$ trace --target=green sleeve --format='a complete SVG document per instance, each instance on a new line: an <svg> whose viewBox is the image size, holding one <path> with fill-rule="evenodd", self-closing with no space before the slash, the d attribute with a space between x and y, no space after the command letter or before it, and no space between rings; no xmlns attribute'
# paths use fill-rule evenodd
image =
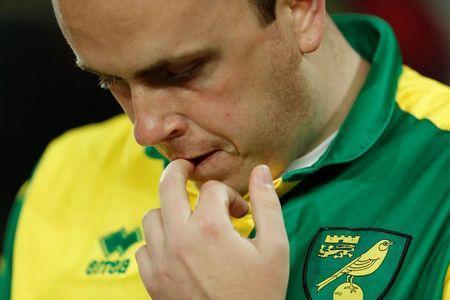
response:
<svg viewBox="0 0 450 300"><path fill-rule="evenodd" d="M4 244L4 248L2 254L0 258L0 299L9 300L11 296L12 263L13 261L13 251L15 235L17 225L22 205L25 198L26 183L24 185L19 192L13 204L9 217L6 229Z"/></svg>

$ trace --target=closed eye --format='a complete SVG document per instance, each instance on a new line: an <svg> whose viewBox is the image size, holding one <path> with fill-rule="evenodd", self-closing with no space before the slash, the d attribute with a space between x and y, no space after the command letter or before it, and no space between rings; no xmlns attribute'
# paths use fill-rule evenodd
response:
<svg viewBox="0 0 450 300"><path fill-rule="evenodd" d="M154 65L136 72L133 77L147 82L150 85L168 86L173 85L180 85L192 80L198 76L203 69L203 68L214 55L208 54L196 59L192 59L184 61L176 61L164 60L159 63L155 63ZM127 85L127 82L122 78L103 74L84 67L83 70L99 75L99 85L101 88L109 90L114 85Z"/></svg>
<svg viewBox="0 0 450 300"><path fill-rule="evenodd" d="M170 65L162 67L151 75L151 79L152 83L156 84L167 85L175 85L184 83L191 80L198 75L204 65L204 60L198 60L191 63L174 66L170 66Z"/></svg>

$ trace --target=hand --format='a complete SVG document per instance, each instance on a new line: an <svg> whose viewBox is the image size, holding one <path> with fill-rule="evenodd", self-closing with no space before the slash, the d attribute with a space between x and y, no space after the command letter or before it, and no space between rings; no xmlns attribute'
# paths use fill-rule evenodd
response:
<svg viewBox="0 0 450 300"><path fill-rule="evenodd" d="M161 209L155 209L148 212L143 219L143 227L146 244L135 253L141 278L148 292L154 299L284 299L286 292L289 274L289 246L279 201L274 189L269 168L265 166L258 166L254 168L250 177L249 188L253 216L258 233L254 239L243 238L234 229L230 220L230 214L234 217L242 217L248 212L248 205L237 192L221 182L208 180L201 188L197 208L193 213L189 205L185 186L187 179L194 166L186 160L177 160L169 164L162 176L159 187L161 203Z"/></svg>

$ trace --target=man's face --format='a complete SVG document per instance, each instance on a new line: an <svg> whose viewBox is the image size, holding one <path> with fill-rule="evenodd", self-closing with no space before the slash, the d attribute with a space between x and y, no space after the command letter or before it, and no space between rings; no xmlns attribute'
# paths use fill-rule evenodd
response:
<svg viewBox="0 0 450 300"><path fill-rule="evenodd" d="M143 146L152 145L170 159L185 158L195 163L195 169L191 179L200 184L211 179L222 181L243 194L247 191L248 177L254 165L266 163L275 175L280 175L290 162L300 154L308 137L308 129L313 119L312 110L300 70L302 58L295 40L295 36L288 27L289 22L280 17L268 26L263 26L251 5L245 0L136 0L128 1L60 0L57 8L64 32L77 57L77 62L82 68L104 74L104 81L133 123L136 140Z"/></svg>

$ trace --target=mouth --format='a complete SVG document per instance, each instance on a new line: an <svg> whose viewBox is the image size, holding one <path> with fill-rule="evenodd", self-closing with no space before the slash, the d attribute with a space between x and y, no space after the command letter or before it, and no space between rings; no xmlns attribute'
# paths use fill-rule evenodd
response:
<svg viewBox="0 0 450 300"><path fill-rule="evenodd" d="M214 150L214 151L209 152L200 156L194 158L188 159L187 160L191 162L195 167L196 168L206 163L214 154L218 152L218 150Z"/></svg>

